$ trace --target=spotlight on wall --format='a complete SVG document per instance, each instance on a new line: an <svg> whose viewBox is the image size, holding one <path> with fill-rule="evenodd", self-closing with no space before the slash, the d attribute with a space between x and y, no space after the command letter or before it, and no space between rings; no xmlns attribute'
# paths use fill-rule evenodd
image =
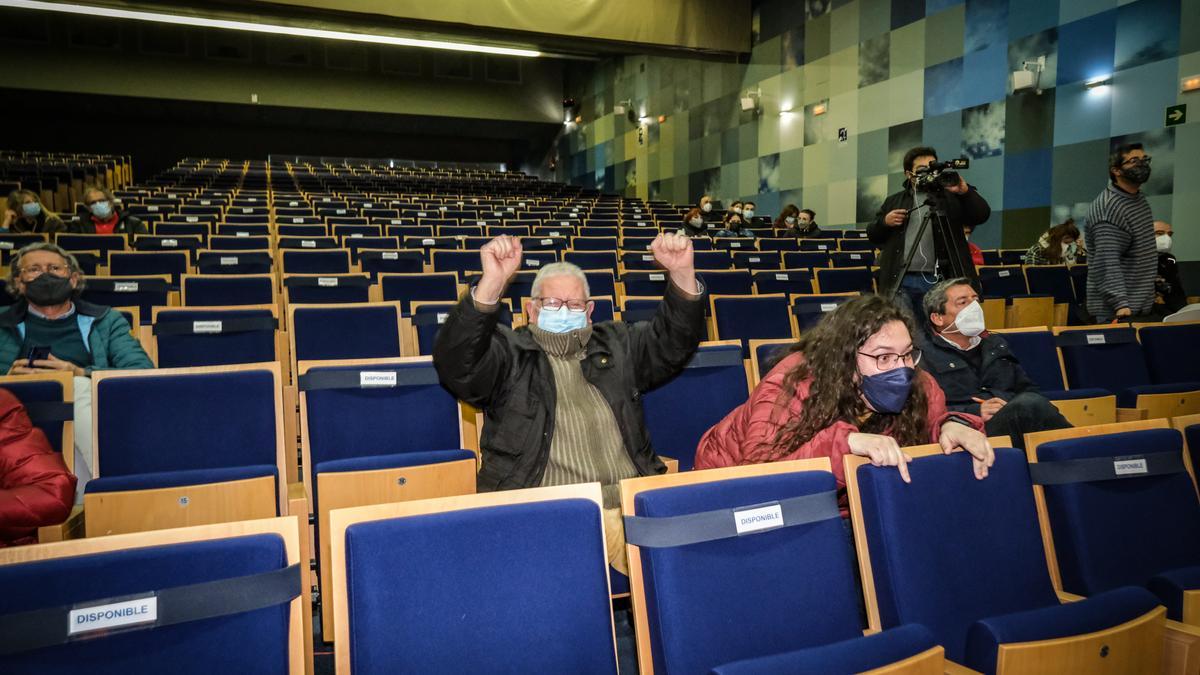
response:
<svg viewBox="0 0 1200 675"><path fill-rule="evenodd" d="M824 115L828 110L828 99L818 102L813 105L812 112L814 116Z"/></svg>
<svg viewBox="0 0 1200 675"><path fill-rule="evenodd" d="M1011 76L1013 93L1028 90L1035 90L1039 96L1042 92L1040 85L1040 77L1045 68L1046 57L1042 55L1035 59L1027 59L1022 62L1022 69L1013 72Z"/></svg>
<svg viewBox="0 0 1200 675"><path fill-rule="evenodd" d="M747 112L757 110L759 102L761 98L761 88L757 88L752 90L747 90L740 99L741 107L742 111Z"/></svg>
<svg viewBox="0 0 1200 675"><path fill-rule="evenodd" d="M616 115L624 115L632 108L633 104L631 99L625 99L627 100L618 101L613 108L613 113Z"/></svg>
<svg viewBox="0 0 1200 675"><path fill-rule="evenodd" d="M1092 90L1110 85L1112 84L1112 74L1104 75L1091 78L1085 82L1085 89Z"/></svg>
<svg viewBox="0 0 1200 675"><path fill-rule="evenodd" d="M652 118L649 116L642 116L638 118L639 123L643 125L647 125L652 122Z"/></svg>
<svg viewBox="0 0 1200 675"><path fill-rule="evenodd" d="M1185 93L1200 90L1200 75L1193 75L1181 79L1181 85L1180 89L1181 93Z"/></svg>

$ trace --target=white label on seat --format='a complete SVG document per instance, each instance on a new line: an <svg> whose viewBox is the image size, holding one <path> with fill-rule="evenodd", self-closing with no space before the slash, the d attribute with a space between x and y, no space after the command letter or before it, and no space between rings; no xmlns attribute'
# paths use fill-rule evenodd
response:
<svg viewBox="0 0 1200 675"><path fill-rule="evenodd" d="M291 207L297 207L299 206L299 202L297 201L291 201L287 204Z"/></svg>
<svg viewBox="0 0 1200 675"><path fill-rule="evenodd" d="M360 387L364 388L375 387L393 387L397 386L397 373L394 371L362 371L360 374Z"/></svg>
<svg viewBox="0 0 1200 675"><path fill-rule="evenodd" d="M734 512L736 530L739 535L757 531L771 529L784 525L781 506L777 504L767 506L743 510Z"/></svg>
<svg viewBox="0 0 1200 675"><path fill-rule="evenodd" d="M665 275L660 273L651 273L648 278L652 281L665 281Z"/></svg>
<svg viewBox="0 0 1200 675"><path fill-rule="evenodd" d="M560 225L565 227L566 226L570 226L570 221L560 221Z"/></svg>
<svg viewBox="0 0 1200 675"><path fill-rule="evenodd" d="M71 610L69 614L69 622L68 635L74 635L125 626L156 622L157 618L157 596L124 601Z"/></svg>
<svg viewBox="0 0 1200 675"><path fill-rule="evenodd" d="M391 225L400 225L404 222L403 221L402 219L391 219L390 222Z"/></svg>
<svg viewBox="0 0 1200 675"><path fill-rule="evenodd" d="M999 271L997 276L1000 277L1007 277L1011 275L1011 270L1002 270L1000 271Z"/></svg>
<svg viewBox="0 0 1200 675"><path fill-rule="evenodd" d="M1089 334L1086 336L1087 344L1091 345L1098 344L1106 344L1106 336L1102 334Z"/></svg>
<svg viewBox="0 0 1200 675"><path fill-rule="evenodd" d="M339 215L343 215L346 213L346 209L340 209L340 208L335 210L335 214Z"/></svg>
<svg viewBox="0 0 1200 675"><path fill-rule="evenodd" d="M421 243L422 245L431 246L436 244L436 241L434 239L426 238L427 239L422 239Z"/></svg>
<svg viewBox="0 0 1200 675"><path fill-rule="evenodd" d="M759 257L749 257L748 260L749 262L756 263L761 262L761 258Z"/></svg>
<svg viewBox="0 0 1200 675"><path fill-rule="evenodd" d="M820 244L818 244L817 247L818 250L828 250L828 245Z"/></svg>
<svg viewBox="0 0 1200 675"><path fill-rule="evenodd" d="M526 202L519 202L518 206L523 208L526 207Z"/></svg>
<svg viewBox="0 0 1200 675"><path fill-rule="evenodd" d="M193 321L193 333L221 333L223 329L223 322L220 320L213 320L209 321Z"/></svg>
<svg viewBox="0 0 1200 675"><path fill-rule="evenodd" d="M730 242L730 247L733 248L741 248L742 246L741 242Z"/></svg>
<svg viewBox="0 0 1200 675"><path fill-rule="evenodd" d="M253 213L254 209L251 207L245 207L241 209L242 213L247 214Z"/></svg>
<svg viewBox="0 0 1200 675"><path fill-rule="evenodd" d="M533 267L540 267L541 261L537 259L529 258L531 259L526 259L526 265Z"/></svg>
<svg viewBox="0 0 1200 675"><path fill-rule="evenodd" d="M186 222L191 223L195 223L199 221L199 218L195 216L187 216L186 218Z"/></svg>
<svg viewBox="0 0 1200 675"><path fill-rule="evenodd" d="M322 202L329 202L333 200L329 197L323 197L322 200Z"/></svg>
<svg viewBox="0 0 1200 675"><path fill-rule="evenodd" d="M643 261L652 261L654 260L654 256L652 255L642 255L641 257Z"/></svg>
<svg viewBox="0 0 1200 675"><path fill-rule="evenodd" d="M255 197L254 197L247 198L247 201L252 202L257 202L258 200L259 199Z"/></svg>
<svg viewBox="0 0 1200 675"><path fill-rule="evenodd" d="M381 253L381 258L387 260L399 260L399 252L385 252L387 251Z"/></svg>
<svg viewBox="0 0 1200 675"><path fill-rule="evenodd" d="M553 236L562 236L560 231L552 231L550 234Z"/></svg>
<svg viewBox="0 0 1200 675"><path fill-rule="evenodd" d="M550 245L554 243L552 239L541 239L540 242L541 245Z"/></svg>
<svg viewBox="0 0 1200 675"><path fill-rule="evenodd" d="M147 206L147 210L151 212L157 212L159 211L159 207L155 205Z"/></svg>
<svg viewBox="0 0 1200 675"><path fill-rule="evenodd" d="M220 266L231 266L239 264L239 259L236 257L220 257L219 262Z"/></svg>
<svg viewBox="0 0 1200 675"><path fill-rule="evenodd" d="M784 273L774 274L776 281L786 281L790 280L789 274Z"/></svg>
<svg viewBox="0 0 1200 675"><path fill-rule="evenodd" d="M251 232L247 232L241 231L242 232L237 232L236 231L235 236L240 237L247 237L251 236Z"/></svg>
<svg viewBox="0 0 1200 675"><path fill-rule="evenodd" d="M292 223L295 224L302 224L305 220L301 217L293 217L292 219Z"/></svg>
<svg viewBox="0 0 1200 675"><path fill-rule="evenodd" d="M353 233L349 235L349 238L355 239L364 237L362 233Z"/></svg>
<svg viewBox="0 0 1200 675"><path fill-rule="evenodd" d="M448 318L449 314L448 312L438 312L436 318L439 325L445 323Z"/></svg>
<svg viewBox="0 0 1200 675"><path fill-rule="evenodd" d="M334 277L318 277L318 286L325 287L334 287L338 286L339 280Z"/></svg>
<svg viewBox="0 0 1200 675"><path fill-rule="evenodd" d="M509 213L515 213L515 208L511 207L509 207L505 210Z"/></svg>
<svg viewBox="0 0 1200 675"><path fill-rule="evenodd" d="M14 242L10 241L0 241L0 249L7 250L12 250L14 247Z"/></svg>
<svg viewBox="0 0 1200 675"><path fill-rule="evenodd" d="M175 239L160 239L160 245L165 248L171 248L178 247L178 241Z"/></svg>
<svg viewBox="0 0 1200 675"><path fill-rule="evenodd" d="M420 217L427 217L427 212L421 211L416 214Z"/></svg>
<svg viewBox="0 0 1200 675"><path fill-rule="evenodd" d="M853 260L859 260L862 258L861 254L852 254L848 257Z"/></svg>
<svg viewBox="0 0 1200 675"><path fill-rule="evenodd" d="M1129 475L1144 474L1148 473L1147 461L1143 458L1136 459L1122 459L1114 461L1114 470L1116 475Z"/></svg>
<svg viewBox="0 0 1200 675"><path fill-rule="evenodd" d="M203 199L199 201L200 205L211 205L211 200Z"/></svg>
<svg viewBox="0 0 1200 675"><path fill-rule="evenodd" d="M487 225L486 221L476 221L477 226L483 227L487 226Z"/></svg>
<svg viewBox="0 0 1200 675"><path fill-rule="evenodd" d="M370 202L366 202L368 203L363 203L362 206L364 208L373 208L374 204Z"/></svg>
<svg viewBox="0 0 1200 675"><path fill-rule="evenodd" d="M438 209L439 211L443 212L448 210L448 207L444 206L439 206Z"/></svg>
<svg viewBox="0 0 1200 675"><path fill-rule="evenodd" d="M114 292L137 292L139 289L139 282L130 282L114 282L114 286L113 288Z"/></svg>
<svg viewBox="0 0 1200 675"><path fill-rule="evenodd" d="M830 312L837 308L837 303L821 303L820 308L823 313Z"/></svg>
<svg viewBox="0 0 1200 675"><path fill-rule="evenodd" d="M302 248L316 248L317 244L316 240L301 240L300 244Z"/></svg>

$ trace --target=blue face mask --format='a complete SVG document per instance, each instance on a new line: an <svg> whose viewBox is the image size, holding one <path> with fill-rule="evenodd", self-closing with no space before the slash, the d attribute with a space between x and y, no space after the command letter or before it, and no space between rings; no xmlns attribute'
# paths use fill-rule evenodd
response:
<svg viewBox="0 0 1200 675"><path fill-rule="evenodd" d="M30 218L34 218L40 214L42 209L40 204L36 202L22 203L22 211L24 216Z"/></svg>
<svg viewBox="0 0 1200 675"><path fill-rule="evenodd" d="M537 325L542 330L552 333L565 333L584 328L587 324L587 312L572 312L564 305L556 310L541 309L538 314Z"/></svg>
<svg viewBox="0 0 1200 675"><path fill-rule="evenodd" d="M910 393L915 373L915 369L908 367L902 367L869 376L862 376L860 387L863 394L872 409L881 413L893 414L898 413L904 408Z"/></svg>
<svg viewBox="0 0 1200 675"><path fill-rule="evenodd" d="M112 205L108 200L94 202L90 207L91 213L97 218L101 220L107 220L113 213Z"/></svg>

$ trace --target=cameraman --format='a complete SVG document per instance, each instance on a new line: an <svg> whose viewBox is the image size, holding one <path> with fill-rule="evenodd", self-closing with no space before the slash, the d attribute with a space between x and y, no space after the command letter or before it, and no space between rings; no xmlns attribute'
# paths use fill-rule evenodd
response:
<svg viewBox="0 0 1200 675"><path fill-rule="evenodd" d="M902 190L888 197L867 230L870 241L882 250L879 265L878 292L886 293L897 286L915 309L920 308L923 296L939 279L961 277L978 280L964 233L964 228L978 226L990 217L990 206L959 174L945 170L932 181L920 181L919 176L930 172L930 165L937 161L936 150L930 147L916 147L906 152L903 162L906 179ZM917 235L923 220L931 215L929 201L935 199L942 200L949 227L937 232L936 223L931 219L918 242ZM911 265L902 278L904 260L913 251Z"/></svg>

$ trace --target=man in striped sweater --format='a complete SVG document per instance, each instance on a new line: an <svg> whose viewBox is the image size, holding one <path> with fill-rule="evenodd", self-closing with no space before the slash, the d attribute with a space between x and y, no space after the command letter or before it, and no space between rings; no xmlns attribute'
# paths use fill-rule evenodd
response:
<svg viewBox="0 0 1200 675"><path fill-rule="evenodd" d="M1157 264L1153 218L1150 206L1140 188L1150 178L1150 158L1139 143L1119 145L1111 155L1109 164L1110 184L1091 204L1085 236L1088 251L1087 308L1097 322L1105 323L1149 314L1154 304L1154 286Z"/></svg>

